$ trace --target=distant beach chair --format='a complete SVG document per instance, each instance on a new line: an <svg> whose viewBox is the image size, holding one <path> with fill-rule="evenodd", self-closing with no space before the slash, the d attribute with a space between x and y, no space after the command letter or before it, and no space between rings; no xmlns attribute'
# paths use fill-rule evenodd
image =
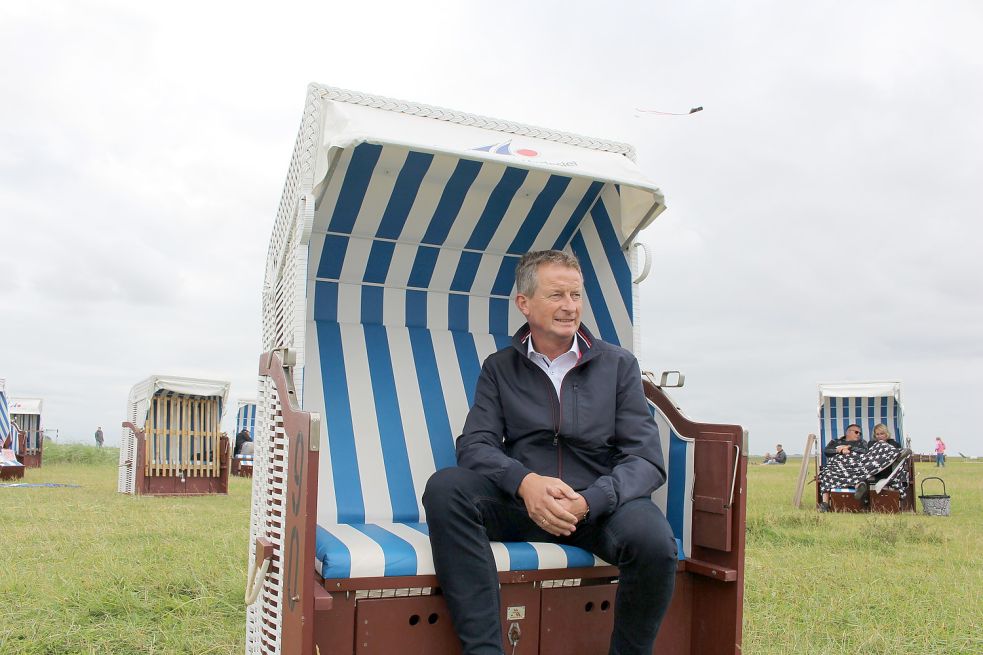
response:
<svg viewBox="0 0 983 655"><path fill-rule="evenodd" d="M170 376L152 376L133 386L129 396L120 451L118 492L139 495L194 495L227 493L230 452L228 437L221 430L221 421L229 390L229 382Z"/></svg>
<svg viewBox="0 0 983 655"><path fill-rule="evenodd" d="M257 405L255 399L240 399L237 406L235 435L240 434L243 429L248 430L251 437L255 440L256 430L256 417ZM232 461L231 474L240 477L253 477L253 453L254 447L253 442L247 442L240 453L234 453Z"/></svg>
<svg viewBox="0 0 983 655"><path fill-rule="evenodd" d="M822 500L818 480L818 471L828 463L823 447L832 440L844 435L848 426L854 424L860 425L866 442L872 438L874 426L880 423L887 425L893 438L902 448L906 446L903 427L902 385L900 381L867 381L859 382L819 383L819 402L817 411L820 425L820 438L815 459L816 485L816 504ZM910 456L907 467L906 493L903 499L897 490L887 488L878 494L872 490L869 494L870 506L854 498L855 488L844 488L831 490L831 507L834 511L851 512L873 511L891 513L903 511L915 512L914 458Z"/></svg>
<svg viewBox="0 0 983 655"><path fill-rule="evenodd" d="M9 402L10 419L12 430L20 436L16 441L14 451L19 461L27 468L38 468L42 467L44 440L44 433L42 423L42 414L43 400L39 398L18 398L10 397Z"/></svg>
<svg viewBox="0 0 983 655"><path fill-rule="evenodd" d="M5 380L0 377L0 480L23 479L25 466L18 459L14 449L20 436L14 432L14 427L11 422Z"/></svg>

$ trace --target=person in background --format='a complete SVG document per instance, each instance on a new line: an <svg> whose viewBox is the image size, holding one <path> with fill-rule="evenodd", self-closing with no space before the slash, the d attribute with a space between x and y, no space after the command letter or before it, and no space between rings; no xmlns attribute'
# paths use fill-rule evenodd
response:
<svg viewBox="0 0 983 655"><path fill-rule="evenodd" d="M237 434L236 438L233 455L238 455L242 453L242 449L244 444L252 442L251 436L248 429L244 428Z"/></svg>
<svg viewBox="0 0 983 655"><path fill-rule="evenodd" d="M873 430L873 437L869 445L862 453L849 456L836 455L820 473L820 483L826 497L829 489L847 487L855 489L854 495L856 499L862 501L868 494L870 485L875 483L874 489L879 493L889 484L899 491L900 497L904 498L907 491L908 475L899 475L911 454L910 450L901 448L897 441L891 438L886 424L877 424Z"/></svg>
<svg viewBox="0 0 983 655"><path fill-rule="evenodd" d="M772 465L783 464L787 463L787 455L781 444L776 444L776 453L773 458L766 452L764 464Z"/></svg>
<svg viewBox="0 0 983 655"><path fill-rule="evenodd" d="M862 438L862 432L859 424L850 424L844 436L830 441L823 450L827 458L827 462L819 474L819 482L822 495L822 500L819 506L821 512L829 512L829 490L834 488L833 480L842 476L833 474L834 468L839 471L849 459L858 456L868 449Z"/></svg>
<svg viewBox="0 0 983 655"><path fill-rule="evenodd" d="M945 467L945 455L946 445L940 437L936 437L935 440L936 466L939 467Z"/></svg>
<svg viewBox="0 0 983 655"><path fill-rule="evenodd" d="M98 448L102 448L104 444L104 435L101 426L99 426L96 431L94 437Z"/></svg>

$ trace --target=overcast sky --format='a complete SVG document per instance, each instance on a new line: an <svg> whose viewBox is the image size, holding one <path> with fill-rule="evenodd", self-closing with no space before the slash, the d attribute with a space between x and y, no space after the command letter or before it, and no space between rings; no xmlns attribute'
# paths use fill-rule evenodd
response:
<svg viewBox="0 0 983 655"><path fill-rule="evenodd" d="M938 434L956 451L983 456L976 411L983 388L983 45L983 5L976 1L916 2L563 2L261 3L170 2L165 4L73 1L0 4L0 370L11 396L43 396L46 428L57 428L60 441L88 441L99 424L116 445L128 389L148 374L164 373L232 380L232 398L255 395L260 336L260 296L267 246L310 81L633 143L642 168L664 191L669 209L641 236L657 256L653 274L643 286L643 369L681 369L688 379L673 396L693 419L739 423L750 431L752 452L762 453L780 442L801 453L807 433L816 431L817 381L903 380L906 433L923 452ZM706 110L685 118L638 113L636 108L682 113L699 104Z"/></svg>

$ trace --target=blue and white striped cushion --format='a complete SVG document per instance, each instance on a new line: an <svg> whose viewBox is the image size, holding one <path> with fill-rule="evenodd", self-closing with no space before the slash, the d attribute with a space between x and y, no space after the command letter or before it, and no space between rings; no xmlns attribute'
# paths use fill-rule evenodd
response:
<svg viewBox="0 0 983 655"><path fill-rule="evenodd" d="M620 228L618 189L609 184L487 162L365 143L342 151L325 182L316 189L317 205L309 250L303 407L322 414L317 523L317 567L325 578L364 577L429 574L433 569L421 495L432 472L455 464L454 440L463 428L483 359L507 344L524 319L511 302L517 259L528 250L556 248L578 255L586 284L583 319L606 342L632 347L632 293L630 269ZM681 557L689 553L692 444L675 436L662 444L667 462L680 472L655 496L679 536ZM581 549L547 544L493 544L500 571L593 566L600 562ZM675 434L662 417L663 435Z"/></svg>

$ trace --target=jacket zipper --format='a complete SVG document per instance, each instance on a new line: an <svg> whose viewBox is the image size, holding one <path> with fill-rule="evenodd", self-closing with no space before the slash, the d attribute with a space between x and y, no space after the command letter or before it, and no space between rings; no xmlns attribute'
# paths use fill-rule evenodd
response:
<svg viewBox="0 0 983 655"><path fill-rule="evenodd" d="M553 412L554 432L553 444L557 449L557 477L562 480L562 445L559 441L559 437L562 424L562 389L563 383L561 380L561 392L558 394L554 394L555 389L548 375L543 371L546 381L551 403L551 408ZM578 361L567 373L563 381L580 365ZM553 396L557 398L556 403L552 402ZM573 384L575 392L577 388L576 383ZM576 412L576 402L573 410Z"/></svg>
<svg viewBox="0 0 983 655"><path fill-rule="evenodd" d="M544 376L544 381L547 387L553 419L554 429L553 445L557 448L557 477L562 480L562 447L559 441L559 437L562 421L562 380L561 383L561 392L558 394L554 393L555 389L549 375L538 366L526 357L527 362ZM580 357L577 363L568 371L564 379L577 368L581 365ZM556 397L556 403L552 402L554 397Z"/></svg>

